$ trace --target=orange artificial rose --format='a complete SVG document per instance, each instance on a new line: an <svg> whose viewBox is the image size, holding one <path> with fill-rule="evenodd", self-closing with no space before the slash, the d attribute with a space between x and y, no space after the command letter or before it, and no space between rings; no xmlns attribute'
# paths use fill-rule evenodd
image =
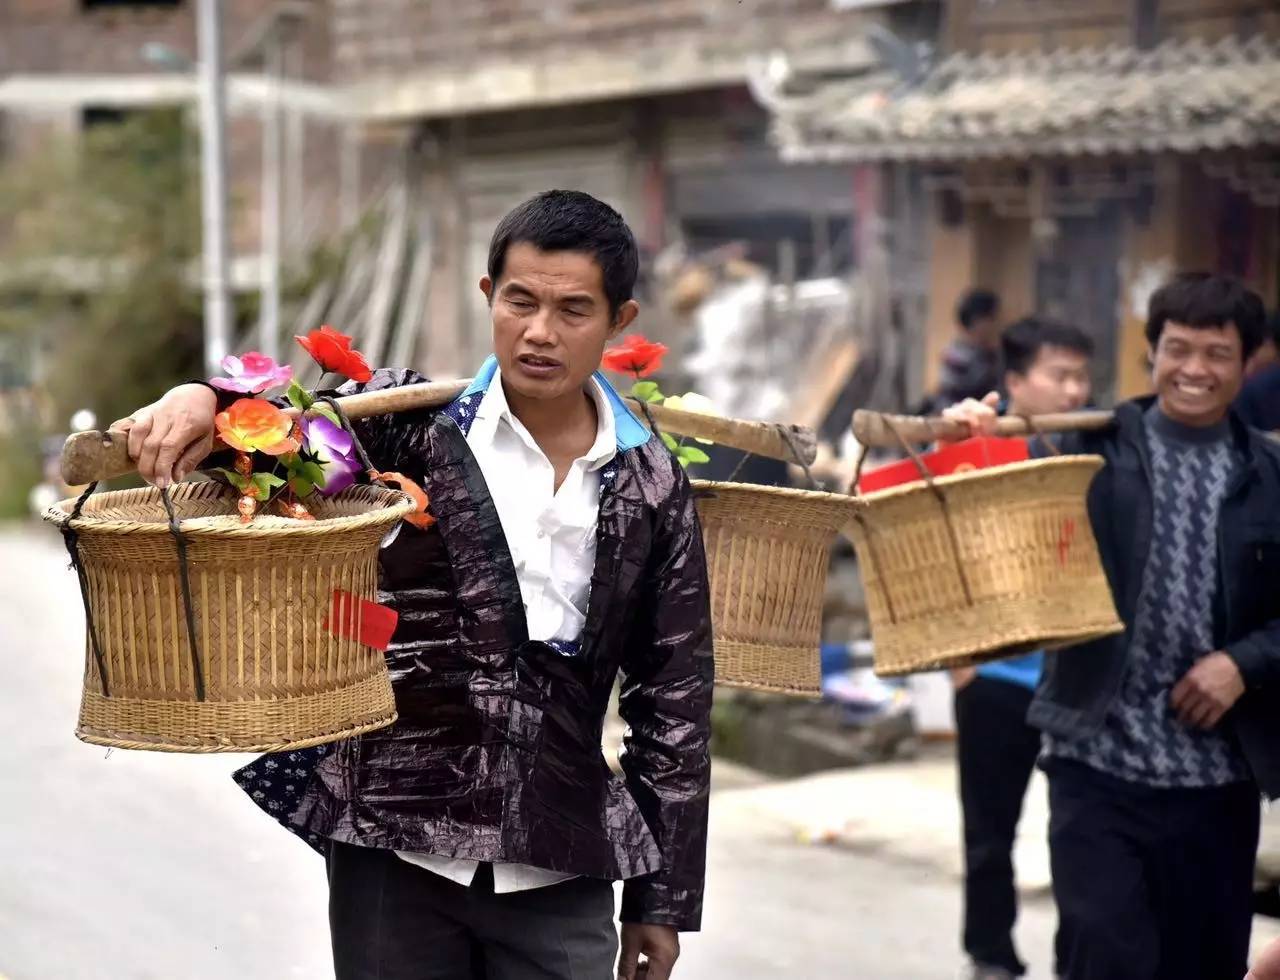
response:
<svg viewBox="0 0 1280 980"><path fill-rule="evenodd" d="M269 455L278 455L299 450L299 442L293 436L294 420L278 408L265 400L253 398L242 398L233 403L228 409L215 417L215 424L220 438L230 447L242 452L260 451Z"/></svg>

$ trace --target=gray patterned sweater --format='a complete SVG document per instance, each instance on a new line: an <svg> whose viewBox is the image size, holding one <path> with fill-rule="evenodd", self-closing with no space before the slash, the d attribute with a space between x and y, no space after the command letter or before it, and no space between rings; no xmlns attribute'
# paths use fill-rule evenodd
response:
<svg viewBox="0 0 1280 980"><path fill-rule="evenodd" d="M1189 428L1169 419L1153 405L1144 418L1151 465L1153 504L1153 539L1138 601L1126 674L1118 696L1099 733L1079 738L1046 737L1047 756L1073 759L1112 776L1154 787L1196 787L1219 786L1251 778L1233 737L1220 725L1208 733L1180 723L1170 705L1171 690L1199 658L1213 651L1213 604L1217 583L1217 525L1222 498L1242 462L1231 441L1228 423L1208 429Z"/></svg>

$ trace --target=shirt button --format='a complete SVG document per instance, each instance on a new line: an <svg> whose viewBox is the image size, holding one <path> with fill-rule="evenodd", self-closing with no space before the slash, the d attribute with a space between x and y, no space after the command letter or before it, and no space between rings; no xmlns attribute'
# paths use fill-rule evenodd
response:
<svg viewBox="0 0 1280 980"><path fill-rule="evenodd" d="M545 530L539 529L536 536L540 539L544 539L546 536Z"/></svg>

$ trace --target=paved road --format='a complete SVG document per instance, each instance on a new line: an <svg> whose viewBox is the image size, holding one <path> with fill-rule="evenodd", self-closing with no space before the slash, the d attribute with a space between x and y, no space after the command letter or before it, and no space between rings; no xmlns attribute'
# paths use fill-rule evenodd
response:
<svg viewBox="0 0 1280 980"><path fill-rule="evenodd" d="M81 744L73 738L83 642L78 598L58 538L24 529L0 529L4 574L0 597L0 970L8 980L326 980L330 978L322 865L312 852L263 817L226 778L243 757L111 752ZM878 852L803 845L756 806L749 776L721 767L714 797L706 931L687 938L680 976L692 980L835 980L948 980L956 974L955 938L959 899L953 879L930 864L898 861ZM1045 977L1053 910L1042 900L1027 907L1020 930L1039 977Z"/></svg>

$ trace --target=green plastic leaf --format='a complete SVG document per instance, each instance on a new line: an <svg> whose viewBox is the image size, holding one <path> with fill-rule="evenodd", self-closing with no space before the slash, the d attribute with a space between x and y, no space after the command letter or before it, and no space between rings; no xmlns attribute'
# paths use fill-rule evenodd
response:
<svg viewBox="0 0 1280 980"><path fill-rule="evenodd" d="M303 477L295 476L289 479L289 488L298 498L304 498L310 495L314 492L315 488L314 484L310 481Z"/></svg>
<svg viewBox="0 0 1280 980"><path fill-rule="evenodd" d="M286 392L286 396L292 405L300 410L305 410L311 408L314 400L299 383L295 379L291 383Z"/></svg>
<svg viewBox="0 0 1280 980"><path fill-rule="evenodd" d="M676 439L668 433L664 432L660 435L665 446L674 453L680 448Z"/></svg>
<svg viewBox="0 0 1280 980"><path fill-rule="evenodd" d="M661 402L664 397L661 392L657 383L652 381L638 381L632 386L631 393L638 400L650 403Z"/></svg>
<svg viewBox="0 0 1280 980"><path fill-rule="evenodd" d="M693 446L681 446L677 453L683 462L694 464L703 464L710 461L709 455L701 450Z"/></svg>
<svg viewBox="0 0 1280 980"><path fill-rule="evenodd" d="M259 499L264 499L270 495L271 491L285 483L284 479L269 473L255 473L251 478L251 482L257 490L259 495Z"/></svg>
<svg viewBox="0 0 1280 980"><path fill-rule="evenodd" d="M228 481L233 486L242 494L246 492L251 484L249 479L234 471L226 468L215 468L215 472L222 474Z"/></svg>
<svg viewBox="0 0 1280 980"><path fill-rule="evenodd" d="M680 466L687 469L689 462L687 459L682 456L676 456L677 460Z"/></svg>
<svg viewBox="0 0 1280 980"><path fill-rule="evenodd" d="M309 461L302 464L298 471L300 476L315 485L323 485L326 481L326 477L323 469L318 463Z"/></svg>
<svg viewBox="0 0 1280 980"><path fill-rule="evenodd" d="M341 422L337 414L329 404L320 402L316 402L311 407L311 411L322 416L330 421L335 425L341 427Z"/></svg>

